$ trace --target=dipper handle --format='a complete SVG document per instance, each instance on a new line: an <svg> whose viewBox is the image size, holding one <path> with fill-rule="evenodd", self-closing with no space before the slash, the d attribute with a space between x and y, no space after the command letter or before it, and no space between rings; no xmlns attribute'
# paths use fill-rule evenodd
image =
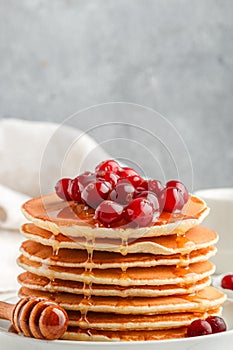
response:
<svg viewBox="0 0 233 350"><path fill-rule="evenodd" d="M47 299L26 297L19 300L15 305L8 303L4 302L0 302L0 318L10 320L13 326L18 333L22 333L28 337L33 337L39 339L53 340L58 339L64 334L67 329L68 325L68 318L67 314L64 309L54 302Z"/></svg>
<svg viewBox="0 0 233 350"><path fill-rule="evenodd" d="M1 302L0 300L0 318L2 319L11 320L11 316L14 306L13 304L10 304L6 302Z"/></svg>

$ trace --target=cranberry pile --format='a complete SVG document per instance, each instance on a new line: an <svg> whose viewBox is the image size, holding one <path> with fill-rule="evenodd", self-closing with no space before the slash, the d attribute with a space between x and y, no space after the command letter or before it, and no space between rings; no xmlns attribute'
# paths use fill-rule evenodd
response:
<svg viewBox="0 0 233 350"><path fill-rule="evenodd" d="M100 221L104 226L109 227L123 219L133 227L144 227L149 225L153 222L157 221L162 211L173 212L179 212L188 200L189 195L187 189L183 183L174 180L167 182L166 187L159 180L144 180L134 169L127 167L122 167L114 160L106 160L97 165L94 173L90 172L85 172L73 179L63 178L58 181L55 187L57 195L64 200L73 201L87 205L95 210L94 218Z"/></svg>
<svg viewBox="0 0 233 350"><path fill-rule="evenodd" d="M192 337L206 335L210 334L223 332L227 329L225 321L221 317L217 316L210 316L205 320L197 319L190 324L187 331L187 335L188 337Z"/></svg>

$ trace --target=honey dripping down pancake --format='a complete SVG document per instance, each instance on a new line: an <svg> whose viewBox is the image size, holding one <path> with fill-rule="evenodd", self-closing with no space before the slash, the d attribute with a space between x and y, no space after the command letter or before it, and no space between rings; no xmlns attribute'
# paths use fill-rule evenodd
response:
<svg viewBox="0 0 233 350"><path fill-rule="evenodd" d="M82 295L78 295L66 293L51 293L43 291L34 290L23 287L19 291L19 296L22 297L32 296L33 295L37 297L49 298L60 304L64 309L69 310L78 311L86 313L90 311L96 312L97 318L99 313L132 314L153 314L187 312L204 312L210 309L214 309L219 308L226 299L225 294L210 286L205 288L193 295L183 295L148 298L141 297L129 298L109 297L105 296L101 297L97 296L93 296L86 302Z"/></svg>
<svg viewBox="0 0 233 350"><path fill-rule="evenodd" d="M30 289L42 291L47 291L51 293L63 292L81 295L85 293L88 296L92 295L99 296L116 296L125 298L126 297L152 297L173 295L192 294L197 292L210 285L211 281L210 276L194 283L185 284L185 283L173 285L151 286L143 285L145 286L134 286L124 287L117 285L110 285L92 284L90 289L85 287L84 283L74 281L57 279L51 280L45 277L36 275L29 272L24 272L18 276L18 281L21 285Z"/></svg>
<svg viewBox="0 0 233 350"><path fill-rule="evenodd" d="M26 224L22 226L21 231L26 238L45 245L51 246L55 253L61 248L89 250L109 252L117 252L122 254L120 255L125 255L135 253L162 255L187 254L195 250L205 248L215 244L218 240L218 235L213 231L201 226L196 226L183 233L175 231L172 235L168 236L152 237L145 237L130 241L130 240L105 239L97 238L91 241L80 238L69 237L62 234L55 235L49 231L38 227L33 224ZM127 255L125 259L127 260Z"/></svg>
<svg viewBox="0 0 233 350"><path fill-rule="evenodd" d="M162 340L185 337L190 323L197 318L204 319L211 315L220 315L226 296L211 286L211 276L215 270L215 265L207 260L216 254L217 233L199 225L208 214L209 210L204 201L188 192L185 186L179 181L170 181L165 186L156 180L144 180L131 168L121 168L115 161L111 160L97 166L95 173L84 173L74 179L60 179L56 185L56 193L28 200L21 208L25 216L31 223L23 224L21 231L27 240L21 245L18 263L25 271L18 276L18 280L21 285L19 297L31 297L48 298L55 301L68 311L69 326L62 339L72 340L105 341ZM144 212L143 216L133 216L137 212ZM110 175L109 167L115 169Z"/></svg>
<svg viewBox="0 0 233 350"><path fill-rule="evenodd" d="M214 264L208 261L192 264L186 267L168 266L163 265L161 266L151 267L149 270L144 268L128 268L125 272L121 269L93 269L89 272L83 268L64 267L51 265L45 265L35 261L32 261L22 255L18 259L19 266L32 273L47 277L52 280L56 278L60 279L77 281L86 283L107 284L114 284L122 286L157 285L162 285L182 283L193 283L211 275L215 272L215 268Z"/></svg>
<svg viewBox="0 0 233 350"><path fill-rule="evenodd" d="M128 329L131 330L156 330L173 328L177 328L188 325L197 318L204 319L211 315L221 315L221 308L217 308L215 309L211 309L204 312L197 313L191 312L187 312L167 314L145 315L122 315L111 313L98 313L98 318L96 312L88 312L85 318L83 318L81 313L76 311L68 311L69 322L69 326L75 327L79 327L82 329L114 330L118 330L120 331Z"/></svg>
<svg viewBox="0 0 233 350"><path fill-rule="evenodd" d="M163 265L177 265L181 264L185 266L197 262L207 261L211 257L215 255L216 251L215 246L211 246L201 249L194 250L189 254L181 255L183 254L165 255L157 255L138 253L127 254L126 257L119 253L98 251L93 251L92 262L88 261L88 254L86 250L81 250L64 248L60 248L55 254L52 247L43 245L43 244L29 240L23 242L20 249L21 253L28 259L44 264L61 266L66 267L70 267L98 269L119 268L125 269L129 267L149 267Z"/></svg>

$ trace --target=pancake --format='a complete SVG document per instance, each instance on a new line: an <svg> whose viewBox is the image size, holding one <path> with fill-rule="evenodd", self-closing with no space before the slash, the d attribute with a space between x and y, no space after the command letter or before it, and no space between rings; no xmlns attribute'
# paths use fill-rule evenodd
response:
<svg viewBox="0 0 233 350"><path fill-rule="evenodd" d="M89 312L85 315L83 315L79 312L73 311L68 311L69 322L69 326L75 327L79 327L83 329L110 330L120 330L120 331L128 329L129 330L156 330L163 329L176 328L184 326L188 326L191 322L198 318L201 319L205 319L211 315L216 315L216 316L221 314L221 308L208 310L203 313L185 313L187 312L179 313L168 314L150 315L123 315L107 313L99 313L97 318L95 312Z"/></svg>
<svg viewBox="0 0 233 350"><path fill-rule="evenodd" d="M92 341L96 342L100 341L104 342L115 341L117 342L122 341L142 341L163 340L167 340L171 339L184 338L187 332L187 327L183 327L166 330L149 330L145 332L132 330L132 331L126 330L128 331L111 331L89 330L84 330L77 327L69 327L62 338L64 340L88 341Z"/></svg>
<svg viewBox="0 0 233 350"><path fill-rule="evenodd" d="M114 239L104 239L98 238L93 241L86 241L86 239L76 239L59 234L55 236L52 232L39 228L32 224L26 224L22 226L21 230L25 237L36 242L46 245L52 246L55 253L62 248L88 250L93 250L113 252L118 252L124 255L135 253L139 253L161 255L187 254L194 250L206 248L214 244L218 241L218 237L217 233L202 226L196 226L187 231L186 233L181 236L178 234L174 234L169 236L151 237L144 237L130 242Z"/></svg>
<svg viewBox="0 0 233 350"><path fill-rule="evenodd" d="M85 206L69 201L62 201L55 193L32 199L23 204L22 210L26 218L37 226L48 230L56 235L61 233L67 236L78 237L83 237L89 240L94 238L115 238L124 239L144 237L154 237L162 235L168 235L173 233L175 229L184 232L193 227L200 224L208 214L209 210L205 202L196 196L190 195L189 200L180 213L171 213L163 212L157 222L148 227L138 228L130 228L124 222L120 222L118 227L107 228L102 226L98 221L93 219L94 210L85 210Z"/></svg>
<svg viewBox="0 0 233 350"><path fill-rule="evenodd" d="M209 276L215 272L215 266L212 262L208 261L192 264L186 267L166 266L158 266L147 269L138 267L132 268L128 268L125 272L120 269L94 269L91 271L87 271L83 268L61 267L62 266L47 265L31 260L21 255L17 261L19 266L25 270L41 276L47 277L51 280L56 278L65 280L69 280L83 282L88 284L92 283L101 284L114 284L122 286L155 285L162 285L182 283L194 283L197 281Z"/></svg>
<svg viewBox="0 0 233 350"><path fill-rule="evenodd" d="M24 272L18 276L18 282L23 286L31 289L50 292L50 293L63 292L91 296L89 295L102 296L134 297L136 296L147 297L152 297L185 294L192 294L197 292L210 285L211 281L210 276L194 283L159 286L147 286L147 285L135 287L135 286L124 287L117 285L110 285L92 284L90 289L84 283L72 281L56 279L54 280L49 280L48 278L36 275L29 272Z"/></svg>
<svg viewBox="0 0 233 350"><path fill-rule="evenodd" d="M88 252L84 250L72 249L63 248L56 252L55 253L52 247L43 245L33 241L29 240L22 243L20 250L23 255L24 256L32 261L35 261L44 264L66 267L72 267L92 269L97 269L120 268L125 269L131 267L150 267L164 265L186 266L193 263L205 261L214 256L216 252L216 248L213 246L206 248L196 250L187 255L177 254L168 256L164 255L150 255L141 253L135 254L135 253L124 256L121 254L112 252L94 251L92 257L91 261L90 261Z"/></svg>
<svg viewBox="0 0 233 350"><path fill-rule="evenodd" d="M156 314L167 313L190 312L205 312L206 310L219 308L226 299L225 294L210 286L205 288L193 295L173 296L169 296L150 298L137 297L131 298L107 297L91 296L93 297L87 299L80 295L65 293L51 293L43 291L34 290L23 287L20 288L19 295L21 297L33 296L51 299L58 303L67 310L79 311L83 313L91 311L96 313L97 318L99 313L132 314Z"/></svg>

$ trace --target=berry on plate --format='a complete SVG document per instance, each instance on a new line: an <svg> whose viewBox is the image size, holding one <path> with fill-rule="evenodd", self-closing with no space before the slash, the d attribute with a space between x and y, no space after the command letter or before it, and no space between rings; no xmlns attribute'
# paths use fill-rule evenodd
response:
<svg viewBox="0 0 233 350"><path fill-rule="evenodd" d="M194 321L188 326L187 331L187 336L190 337L200 336L205 335L223 332L226 331L227 327L225 322L224 319L218 316L209 316L206 320L198 319Z"/></svg>
<svg viewBox="0 0 233 350"><path fill-rule="evenodd" d="M189 325L189 326L187 330L187 336L190 337L201 336L205 335L212 334L212 329L210 324L205 320L198 319L194 321Z"/></svg>
<svg viewBox="0 0 233 350"><path fill-rule="evenodd" d="M205 320L211 325L212 331L212 333L217 333L226 331L227 327L225 322L222 317L216 316L210 316Z"/></svg>
<svg viewBox="0 0 233 350"><path fill-rule="evenodd" d="M233 290L233 275L231 274L232 275L228 275L224 276L221 282L221 284L222 288L226 289Z"/></svg>

